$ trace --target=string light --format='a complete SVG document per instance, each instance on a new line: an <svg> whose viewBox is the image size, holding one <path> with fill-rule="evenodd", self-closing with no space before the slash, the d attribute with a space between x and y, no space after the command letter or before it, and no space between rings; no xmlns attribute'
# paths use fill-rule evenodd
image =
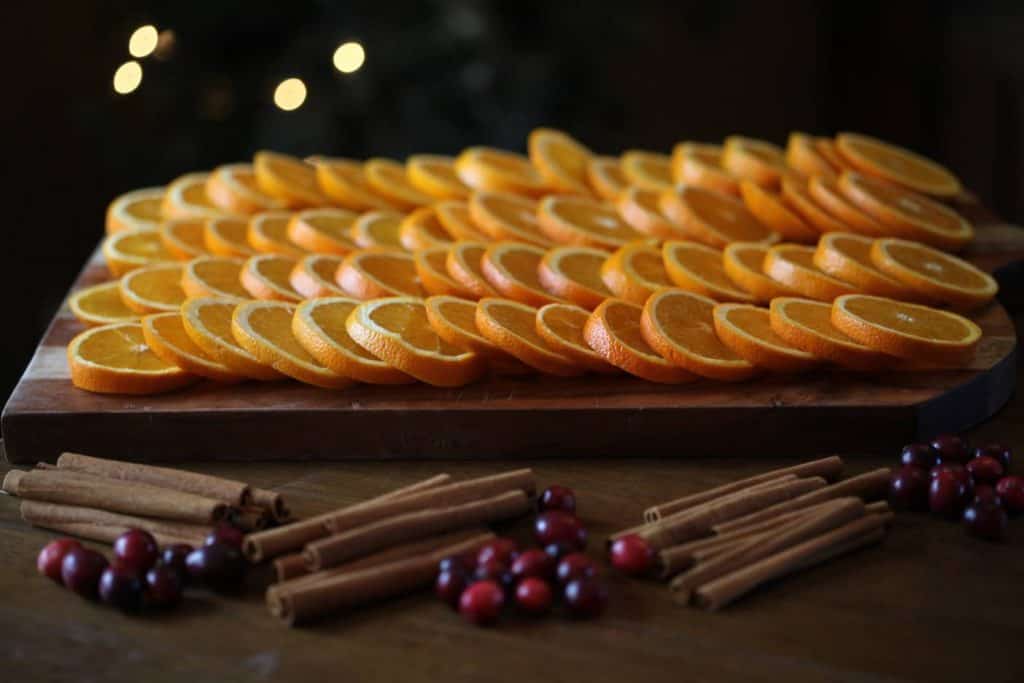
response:
<svg viewBox="0 0 1024 683"><path fill-rule="evenodd" d="M136 29L129 38L129 53L134 57L139 59L147 57L154 52L158 45L159 38L159 34L155 26L151 25L145 25Z"/></svg>
<svg viewBox="0 0 1024 683"><path fill-rule="evenodd" d="M365 60L365 51L362 45L358 42L350 41L339 46L334 53L333 58L333 64L341 73L353 73L361 68Z"/></svg>
<svg viewBox="0 0 1024 683"><path fill-rule="evenodd" d="M141 65L135 61L128 61L121 65L116 71L113 78L113 87L116 92L123 95L128 94L136 90L141 83L143 74Z"/></svg>
<svg viewBox="0 0 1024 683"><path fill-rule="evenodd" d="M291 111L301 107L306 98L307 92L306 86L302 80L297 78L288 78L280 83L276 88L274 94L274 102L276 106L285 111Z"/></svg>

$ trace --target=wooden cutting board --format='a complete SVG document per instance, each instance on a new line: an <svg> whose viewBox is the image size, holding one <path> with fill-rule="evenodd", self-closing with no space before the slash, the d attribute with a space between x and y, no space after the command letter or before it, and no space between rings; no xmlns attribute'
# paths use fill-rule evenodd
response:
<svg viewBox="0 0 1024 683"><path fill-rule="evenodd" d="M362 386L337 393L288 382L219 386L209 383L166 395L147 397L102 396L72 387L63 349L82 328L65 306L57 313L3 412L1 429L9 463L52 461L65 449L122 459L178 461L197 459L475 458L602 455L625 457L752 456L808 456L825 452L858 453L891 451L903 444L942 431L960 431L989 417L1007 401L1015 387L1016 338L1012 321L998 302L974 316L985 333L974 363L967 369L865 375L835 370L793 377L763 377L739 385L708 381L680 386L659 385L623 376L571 378L536 377L491 379L455 390L425 386ZM1000 223L976 204L962 205L979 230L968 256L989 271L1024 258L1024 230ZM109 278L98 250L77 279L74 290Z"/></svg>

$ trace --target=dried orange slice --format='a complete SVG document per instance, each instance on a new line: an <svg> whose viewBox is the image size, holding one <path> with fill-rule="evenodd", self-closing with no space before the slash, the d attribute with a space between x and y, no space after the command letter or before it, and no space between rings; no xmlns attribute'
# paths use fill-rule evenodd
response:
<svg viewBox="0 0 1024 683"><path fill-rule="evenodd" d="M408 157L405 165L408 181L417 191L437 199L448 200L462 200L469 197L469 188L460 180L455 172L453 157L425 154L419 154Z"/></svg>
<svg viewBox="0 0 1024 683"><path fill-rule="evenodd" d="M653 382L675 384L692 381L697 377L680 367L670 363L653 349L644 338L641 329L642 307L617 298L608 298L589 317L584 327L583 335L589 347L612 365L633 375Z"/></svg>
<svg viewBox="0 0 1024 683"><path fill-rule="evenodd" d="M924 196L860 174L847 171L840 176L838 187L848 199L886 226L888 234L922 242L947 250L959 250L973 238L974 231L970 223L957 212Z"/></svg>
<svg viewBox="0 0 1024 683"><path fill-rule="evenodd" d="M365 178L361 162L349 159L317 157L311 160L315 170L315 176L319 189L338 205L353 211L386 210L397 208L372 191Z"/></svg>
<svg viewBox="0 0 1024 683"><path fill-rule="evenodd" d="M162 187L153 187L131 191L116 198L109 204L106 214L105 226L107 234L112 234L124 231L147 230L156 230L163 218L162 204L166 189Z"/></svg>
<svg viewBox="0 0 1024 683"><path fill-rule="evenodd" d="M671 363L699 376L726 381L741 381L756 375L756 368L719 339L714 329L712 313L715 307L715 301L693 293L676 289L666 289L653 294L644 305L640 323L642 337L652 348Z"/></svg>
<svg viewBox="0 0 1024 683"><path fill-rule="evenodd" d="M770 248L765 256L763 268L767 276L802 296L812 299L830 302L839 296L857 292L856 286L827 274L818 268L814 261L815 248L807 246L790 244L781 244Z"/></svg>
<svg viewBox="0 0 1024 683"><path fill-rule="evenodd" d="M526 374L534 372L534 368L527 366L508 353L500 349L492 342L481 334L476 325L476 302L449 296L432 296L424 300L428 319L435 332L444 340L453 345L469 349L484 358L492 370L502 374Z"/></svg>
<svg viewBox="0 0 1024 683"><path fill-rule="evenodd" d="M820 234L812 227L797 213L791 210L779 196L771 194L760 186L748 180L743 180L740 184L743 202L752 215L763 224L780 235L786 240L806 243L814 242Z"/></svg>
<svg viewBox="0 0 1024 683"><path fill-rule="evenodd" d="M325 254L344 255L358 248L349 236L352 226L358 217L355 213L342 209L325 208L327 209L308 209L292 215L287 225L286 235L289 242L308 252Z"/></svg>
<svg viewBox="0 0 1024 683"><path fill-rule="evenodd" d="M535 320L536 331L552 350L569 358L587 371L608 374L615 374L620 371L610 364L587 345L583 335L583 330L590 315L590 311L574 305L566 304L549 304L537 310Z"/></svg>
<svg viewBox="0 0 1024 683"><path fill-rule="evenodd" d="M839 173L852 168L839 152L835 143L831 138L823 137L819 137L814 140L814 145L819 154Z"/></svg>
<svg viewBox="0 0 1024 683"><path fill-rule="evenodd" d="M770 304L769 317L772 330L787 343L820 359L827 360L848 368L867 371L873 371L891 367L895 361L892 356L874 350L854 340L834 327L831 322L832 304L792 297L776 297Z"/></svg>
<svg viewBox="0 0 1024 683"><path fill-rule="evenodd" d="M870 249L870 261L882 271L928 300L964 309L976 308L987 304L997 293L999 287L993 278L967 261L915 242L887 238L874 241Z"/></svg>
<svg viewBox="0 0 1024 683"><path fill-rule="evenodd" d="M433 203L434 197L419 190L409 182L404 165L394 160L382 158L371 158L364 163L363 170L366 181L372 191L381 196L389 203L401 209L410 210Z"/></svg>
<svg viewBox="0 0 1024 683"><path fill-rule="evenodd" d="M788 173L783 150L776 145L766 141L736 136L730 136L725 139L722 157L722 167L738 178L749 180L764 188L776 190L780 187L781 178Z"/></svg>
<svg viewBox="0 0 1024 683"><path fill-rule="evenodd" d="M200 257L187 263L182 271L181 287L188 298L215 297L241 302L250 298L250 294L241 284L241 272L244 264L244 260L220 257Z"/></svg>
<svg viewBox="0 0 1024 683"><path fill-rule="evenodd" d="M835 142L839 154L854 168L864 173L927 195L942 197L953 197L961 193L962 187L956 176L945 167L927 158L908 150L865 135L846 132L837 135Z"/></svg>
<svg viewBox="0 0 1024 683"><path fill-rule="evenodd" d="M248 229L248 220L229 217L206 220L204 232L204 244L209 252L218 256L230 258L248 257L256 254L255 250L250 246L247 239Z"/></svg>
<svg viewBox="0 0 1024 683"><path fill-rule="evenodd" d="M778 296L793 295L792 290L764 275L763 266L769 247L758 243L734 242L725 248L722 253L722 262L725 273L738 287L752 295L757 303L766 303Z"/></svg>
<svg viewBox="0 0 1024 683"><path fill-rule="evenodd" d="M546 290L583 308L591 310L613 294L604 283L601 276L601 267L609 256L602 250L583 247L564 246L551 249L546 252L538 267L538 279Z"/></svg>
<svg viewBox="0 0 1024 683"><path fill-rule="evenodd" d="M813 355L789 344L772 329L768 309L744 304L727 304L717 304L713 311L714 329L721 341L740 357L757 367L777 372L788 373L803 372L819 364L819 360Z"/></svg>
<svg viewBox="0 0 1024 683"><path fill-rule="evenodd" d="M300 258L308 252L289 239L289 224L293 214L289 212L265 212L252 216L249 221L246 238L250 246L258 252L265 254L274 254L290 256L294 258Z"/></svg>
<svg viewBox="0 0 1024 683"><path fill-rule="evenodd" d="M330 297L306 301L299 305L292 320L292 331L295 338L314 359L337 375L348 377L365 383L391 385L412 383L416 381L413 377L387 364L355 342L346 329L347 318L361 302L346 297Z"/></svg>
<svg viewBox="0 0 1024 683"><path fill-rule="evenodd" d="M819 233L838 232L853 232L857 229L836 218L818 203L811 195L805 184L801 181L787 177L782 179L782 191L781 200L791 211L799 216L810 226Z"/></svg>
<svg viewBox="0 0 1024 683"><path fill-rule="evenodd" d="M258 186L252 165L241 163L223 165L213 170L207 179L205 188L207 196L216 207L229 214L247 215L264 211L282 210L288 207L284 202L261 191Z"/></svg>
<svg viewBox="0 0 1024 683"><path fill-rule="evenodd" d="M183 269L181 265L158 265L137 269L122 277L119 282L119 291L125 306L141 314L164 312L177 312L186 298L185 294L181 286Z"/></svg>
<svg viewBox="0 0 1024 683"><path fill-rule="evenodd" d="M414 255L414 262L416 271L423 289L430 295L445 295L466 298L474 298L473 294L458 282L448 275L446 263L451 246L440 246L419 250Z"/></svg>
<svg viewBox="0 0 1024 683"><path fill-rule="evenodd" d="M519 302L535 306L541 306L550 303L563 303L558 297L545 290L540 280L538 271L540 263L545 254L544 250L530 245L514 242L499 242L489 246L481 259L481 270L489 284L504 296Z"/></svg>
<svg viewBox="0 0 1024 683"><path fill-rule="evenodd" d="M660 195L659 206L663 214L688 237L713 247L723 248L733 241L756 242L772 244L779 240L779 235L756 219L738 198L698 187L685 185L675 190Z"/></svg>
<svg viewBox="0 0 1024 683"><path fill-rule="evenodd" d="M492 239L523 242L547 247L552 245L551 241L540 229L536 216L537 202L531 199L509 194L490 192L474 192L469 201L469 213L474 224Z"/></svg>
<svg viewBox="0 0 1024 683"><path fill-rule="evenodd" d="M226 366L214 360L192 341L186 332L181 314L176 311L145 316L141 322L144 339L151 351L165 362L176 366L189 374L221 382L236 382L244 378Z"/></svg>
<svg viewBox="0 0 1024 683"><path fill-rule="evenodd" d="M483 256L488 246L486 243L460 241L451 245L446 260L446 270L448 275L476 298L499 295L498 291L492 287L484 275L481 264Z"/></svg>
<svg viewBox="0 0 1024 683"><path fill-rule="evenodd" d="M477 354L462 347L451 344L439 337L430 325L423 300L415 297L391 297L363 303L356 307L347 319L346 327L352 339L368 351L392 366L428 384L444 387L462 386L479 378L487 368L484 360Z"/></svg>
<svg viewBox="0 0 1024 683"><path fill-rule="evenodd" d="M101 249L108 269L114 276L119 277L135 269L150 265L173 262L175 260L164 246L157 230L141 230L139 231L122 231L108 236L104 239Z"/></svg>
<svg viewBox="0 0 1024 683"><path fill-rule="evenodd" d="M423 207L415 210L402 220L399 231L399 238L403 247L409 251L413 251L449 245L453 241L451 236L445 229L439 220L433 207Z"/></svg>
<svg viewBox="0 0 1024 683"><path fill-rule="evenodd" d="M475 241L479 242L486 241L490 238L474 224L471 217L468 202L450 200L439 202L433 206L437 217L445 231L457 240Z"/></svg>
<svg viewBox="0 0 1024 683"><path fill-rule="evenodd" d="M674 184L671 167L671 159L667 155L643 150L628 150L620 156L620 164L622 172L628 183L641 188L659 192L671 189Z"/></svg>
<svg viewBox="0 0 1024 683"><path fill-rule="evenodd" d="M290 276L297 263L297 259L277 254L265 254L252 257L244 263L240 276L240 282L249 294L256 299L292 302L300 301L303 297L290 285Z"/></svg>
<svg viewBox="0 0 1024 683"><path fill-rule="evenodd" d="M615 203L620 215L628 224L641 233L659 239L685 238L685 234L680 229L661 213L659 205L660 194L654 191L644 189L634 186L629 186L619 193Z"/></svg>
<svg viewBox="0 0 1024 683"><path fill-rule="evenodd" d="M662 246L662 255L665 269L671 281L678 287L718 301L751 302L755 299L750 293L740 288L725 272L722 251L695 242L669 241Z"/></svg>
<svg viewBox="0 0 1024 683"><path fill-rule="evenodd" d="M814 201L828 213L847 225L848 229L868 236L884 236L887 231L880 223L850 202L840 191L837 183L820 176L809 178L807 185L808 193Z"/></svg>
<svg viewBox="0 0 1024 683"><path fill-rule="evenodd" d="M344 259L335 276L335 281L346 294L360 300L366 300L381 297L406 295L419 296L422 292L416 272L413 255L393 249L381 248L372 248L351 253Z"/></svg>
<svg viewBox="0 0 1024 683"><path fill-rule="evenodd" d="M160 238L166 250L173 258L186 261L209 253L204 243L205 219L176 219L167 221L160 226L159 232Z"/></svg>
<svg viewBox="0 0 1024 683"><path fill-rule="evenodd" d="M162 215L166 218L211 218L226 215L223 211L214 205L206 193L206 184L209 174L200 172L186 174L176 179L167 186L161 208Z"/></svg>
<svg viewBox="0 0 1024 683"><path fill-rule="evenodd" d="M470 147L459 154L455 161L455 170L461 181L474 190L511 193L535 197L547 193L549 189L544 179L525 156L506 151L485 147Z"/></svg>
<svg viewBox="0 0 1024 683"><path fill-rule="evenodd" d="M553 349L538 333L536 327L537 308L514 301L497 298L483 298L477 304L475 318L476 326L480 333L497 347L510 354L523 363L543 373L567 377L581 374L582 370L579 364L569 357Z"/></svg>
<svg viewBox="0 0 1024 683"><path fill-rule="evenodd" d="M642 239L644 235L631 228L616 212L612 206L586 197L550 195L539 202L537 210L537 218L541 231L557 243L612 250L631 242Z"/></svg>
<svg viewBox="0 0 1024 683"><path fill-rule="evenodd" d="M290 208L295 209L327 206L331 203L319 187L315 168L310 164L292 156L266 151L255 153L253 165L257 185L262 192L283 201Z"/></svg>
<svg viewBox="0 0 1024 683"><path fill-rule="evenodd" d="M689 142L677 143L673 150L671 160L672 177L675 183L692 185L738 197L740 192L738 181L733 175L722 168L721 163L723 148L717 145Z"/></svg>
<svg viewBox="0 0 1024 683"><path fill-rule="evenodd" d="M920 305L894 301L890 299L865 295L849 295L838 298L832 306L831 321L835 328L866 346L901 358L950 365L964 365L972 359L982 334L981 330L975 323L957 314Z"/></svg>
<svg viewBox="0 0 1024 683"><path fill-rule="evenodd" d="M836 278L849 283L865 293L897 299L915 299L914 291L877 268L871 258L873 239L850 233L827 233L821 237L814 254L813 263L822 271Z"/></svg>
<svg viewBox="0 0 1024 683"><path fill-rule="evenodd" d="M167 363L154 353L145 342L140 323L118 323L92 328L79 334L68 344L67 353L72 383L78 388L96 393L145 395L171 391L193 383L195 378L175 365Z"/></svg>
<svg viewBox="0 0 1024 683"><path fill-rule="evenodd" d="M602 264L600 272L602 281L615 296L630 302L641 305L656 291L662 288L674 286L665 268L661 252L657 247L641 243L634 243L624 246L615 252Z"/></svg>
<svg viewBox="0 0 1024 683"><path fill-rule="evenodd" d="M343 259L339 256L328 254L310 254L298 261L289 276L289 282L293 289L305 299L339 296L343 296L344 292L335 284L334 277Z"/></svg>
<svg viewBox="0 0 1024 683"><path fill-rule="evenodd" d="M125 322L137 322L141 314L126 306L120 295L119 282L111 281L80 289L69 296L67 303L75 318L86 325L94 326Z"/></svg>
<svg viewBox="0 0 1024 683"><path fill-rule="evenodd" d="M620 192L629 186L629 182L622 172L619 159L614 157L600 156L594 156L588 163L586 170L586 176L588 184L595 194L608 201L615 201Z"/></svg>
<svg viewBox="0 0 1024 683"><path fill-rule="evenodd" d="M187 299L181 308L181 315L186 335L210 357L242 376L252 379L269 381L282 379L282 374L268 365L263 364L252 354L239 345L232 333L232 316L237 304L231 301L213 298Z"/></svg>
<svg viewBox="0 0 1024 683"><path fill-rule="evenodd" d="M792 132L789 137L785 153L785 163L790 167L806 177L823 176L831 180L835 180L840 169L832 165L826 157L822 155L818 148L814 137L800 132Z"/></svg>
<svg viewBox="0 0 1024 683"><path fill-rule="evenodd" d="M400 240L399 232L403 214L386 210L368 211L359 216L353 223L350 229L350 237L355 244L362 248L380 247L400 249L404 249Z"/></svg>
<svg viewBox="0 0 1024 683"><path fill-rule="evenodd" d="M581 143L564 132L546 128L536 128L529 134L527 146L529 159L546 182L554 191L578 194L589 196L591 192L586 182L587 166L593 156L592 152Z"/></svg>

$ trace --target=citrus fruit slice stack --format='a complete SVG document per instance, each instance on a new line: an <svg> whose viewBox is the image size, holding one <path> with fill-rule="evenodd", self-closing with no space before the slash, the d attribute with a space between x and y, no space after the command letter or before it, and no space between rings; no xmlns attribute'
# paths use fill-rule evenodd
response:
<svg viewBox="0 0 1024 683"><path fill-rule="evenodd" d="M224 215L223 211L215 206L207 194L206 187L209 174L205 173L190 173L176 179L167 186L163 199L161 211L164 218L211 218Z"/></svg>
<svg viewBox="0 0 1024 683"><path fill-rule="evenodd" d="M558 376L573 376L582 373L580 365L570 357L552 348L538 332L536 324L537 308L511 300L495 298L484 298L477 304L475 322L479 332L496 346L510 354L523 363L543 373Z"/></svg>
<svg viewBox="0 0 1024 683"><path fill-rule="evenodd" d="M85 325L96 326L117 323L138 321L140 313L126 305L120 294L119 282L111 281L81 289L73 293L68 299L68 306L75 317Z"/></svg>
<svg viewBox="0 0 1024 683"><path fill-rule="evenodd" d="M830 361L847 368L865 371L876 371L893 366L893 357L864 345L845 334L833 326L831 320L832 306L827 303L791 297L779 297L772 300L769 311L769 319L772 330L787 343L820 359Z"/></svg>
<svg viewBox="0 0 1024 683"><path fill-rule="evenodd" d="M289 208L312 208L329 206L330 203L318 184L316 169L308 163L287 155L266 151L256 152L253 165L257 185L262 192L281 201Z"/></svg>
<svg viewBox="0 0 1024 683"><path fill-rule="evenodd" d="M744 304L717 304L713 311L714 328L720 340L740 357L757 367L781 373L803 372L817 366L820 362L815 356L788 343L772 329L769 311L765 308Z"/></svg>
<svg viewBox="0 0 1024 683"><path fill-rule="evenodd" d="M865 293L898 299L909 300L915 298L914 291L877 268L871 258L872 248L875 241L866 237L850 233L829 233L822 236L813 255L813 263L823 272L850 284Z"/></svg>
<svg viewBox="0 0 1024 683"><path fill-rule="evenodd" d="M174 365L193 375L220 382L236 382L244 378L221 363L214 360L192 341L185 329L181 314L177 312L169 312L146 316L141 322L144 338L151 351L167 363Z"/></svg>
<svg viewBox="0 0 1024 683"><path fill-rule="evenodd" d="M634 186L630 186L619 193L615 203L621 217L636 230L646 236L661 239L676 239L684 238L688 236L665 216L661 212L659 205L660 193Z"/></svg>
<svg viewBox="0 0 1024 683"><path fill-rule="evenodd" d="M214 297L240 302L251 297L241 282L241 272L245 263L243 260L218 257L200 257L187 263L182 271L181 286L186 296L191 298Z"/></svg>
<svg viewBox="0 0 1024 683"><path fill-rule="evenodd" d="M370 189L391 204L401 209L410 210L433 203L434 197L421 191L410 183L404 165L391 159L375 158L366 161L363 167L364 176Z"/></svg>
<svg viewBox="0 0 1024 683"><path fill-rule="evenodd" d="M688 142L676 144L673 149L671 167L673 179L678 184L687 184L730 195L739 196L740 192L739 183L735 177L721 166L723 150L721 146Z"/></svg>
<svg viewBox="0 0 1024 683"><path fill-rule="evenodd" d="M164 246L158 230L139 230L135 231L123 231L110 235L103 241L101 249L108 269L115 277L119 277L135 269L154 264L171 262L175 260Z"/></svg>
<svg viewBox="0 0 1024 683"><path fill-rule="evenodd" d="M541 231L536 217L537 203L531 199L510 194L491 192L474 192L469 203L469 213L473 223L493 240L519 241L540 246L551 246L551 240Z"/></svg>
<svg viewBox="0 0 1024 683"><path fill-rule="evenodd" d="M447 245L452 242L452 237L440 221L436 211L431 207L424 207L414 211L404 218L400 224L399 231L399 239L401 246L410 251L414 251Z"/></svg>
<svg viewBox="0 0 1024 683"><path fill-rule="evenodd" d="M239 344L232 333L232 315L238 304L214 298L187 299L181 308L181 318L186 333L190 339L210 357L228 368L233 372L246 378L258 380L278 380L282 378L281 373L265 364Z"/></svg>
<svg viewBox="0 0 1024 683"><path fill-rule="evenodd" d="M459 154L454 163L456 173L462 182L475 190L509 193L535 197L545 194L549 190L545 180L528 159L518 154L487 147L471 147Z"/></svg>
<svg viewBox="0 0 1024 683"><path fill-rule="evenodd" d="M419 192L437 199L443 199L460 200L468 198L469 188L459 180L454 168L454 159L445 156L424 154L409 156L405 163L406 174L409 184Z"/></svg>
<svg viewBox="0 0 1024 683"><path fill-rule="evenodd" d="M915 292L925 300L968 310L981 307L990 302L998 292L998 285L993 278L968 262L954 256L918 243L896 239L888 238L874 241L870 248L869 257L876 267Z"/></svg>
<svg viewBox="0 0 1024 683"><path fill-rule="evenodd" d="M210 219L205 222L204 237L204 245L210 253L218 256L232 258L246 258L256 254L255 250L250 246L247 239L248 229L248 221L236 218L225 217L221 218Z"/></svg>
<svg viewBox="0 0 1024 683"><path fill-rule="evenodd" d="M511 242L498 242L487 248L481 260L481 269L489 284L505 297L533 306L541 306L550 303L562 303L557 297L544 289L539 277L539 267L546 250L526 244Z"/></svg>
<svg viewBox="0 0 1024 683"><path fill-rule="evenodd" d="M488 236L474 224L470 214L469 205L466 201L449 200L436 203L433 207L439 221L446 232L457 240L476 241L488 241Z"/></svg>
<svg viewBox="0 0 1024 683"><path fill-rule="evenodd" d="M346 255L359 247L351 238L352 227L358 217L356 213L341 209L309 209L290 216L287 223L286 234L288 241L300 249L313 253L323 254Z"/></svg>
<svg viewBox="0 0 1024 683"><path fill-rule="evenodd" d="M141 314L164 312L177 312L186 297L182 284L183 267L177 264L152 266L135 270L121 278L119 282L119 290L122 300L127 307Z"/></svg>
<svg viewBox="0 0 1024 683"><path fill-rule="evenodd" d="M482 259L488 247L486 243L460 241L453 244L448 251L445 264L448 275L476 298L491 296L496 296L500 293L489 283L482 269Z"/></svg>
<svg viewBox="0 0 1024 683"><path fill-rule="evenodd" d="M549 304L537 310L535 322L536 331L551 349L571 359L586 371L606 374L618 373L618 369L611 365L588 346L582 333L591 312L587 310L571 304Z"/></svg>
<svg viewBox="0 0 1024 683"><path fill-rule="evenodd" d="M159 229L159 236L167 253L176 259L186 261L209 253L204 243L205 219L173 219L164 222Z"/></svg>
<svg viewBox="0 0 1024 683"><path fill-rule="evenodd" d="M554 247L545 253L538 267L538 278L543 287L548 291L583 308L591 310L612 294L602 279L601 270L608 257L607 253L602 250L583 247Z"/></svg>
<svg viewBox="0 0 1024 683"><path fill-rule="evenodd" d="M352 223L349 236L354 243L360 248L381 247L404 249L400 237L400 231L403 215L394 211L382 210L374 210L363 213Z"/></svg>
<svg viewBox="0 0 1024 683"><path fill-rule="evenodd" d="M630 184L638 188L659 192L672 189L674 181L673 181L670 158L663 154L639 150L629 150L622 154L620 164L623 175Z"/></svg>
<svg viewBox="0 0 1024 683"><path fill-rule="evenodd" d="M297 262L289 275L289 285L305 299L313 299L322 297L343 296L344 292L338 287L334 280L335 275L342 262L342 257L329 254L311 254L304 257Z"/></svg>
<svg viewBox="0 0 1024 683"><path fill-rule="evenodd" d="M414 256L414 263L417 276L422 287L430 295L446 295L464 298L474 298L474 294L449 275L447 269L448 256L451 250L449 246L440 246L417 251Z"/></svg>
<svg viewBox="0 0 1024 683"><path fill-rule="evenodd" d="M67 355L72 381L79 388L98 393L129 394L152 394L174 390L195 382L195 377L157 356L145 342L141 324L134 322L123 322L92 328L79 334L68 344Z"/></svg>
<svg viewBox="0 0 1024 683"><path fill-rule="evenodd" d="M645 237L635 230L621 218L612 206L589 198L567 196L551 195L540 201L537 210L537 218L540 230L556 243L598 248L610 251L629 243Z"/></svg>
<svg viewBox="0 0 1024 683"><path fill-rule="evenodd" d="M739 136L730 136L725 139L721 163L723 167L737 178L749 180L762 187L774 190L779 188L782 177L788 173L783 150L774 144L765 141Z"/></svg>
<svg viewBox="0 0 1024 683"><path fill-rule="evenodd" d="M532 131L528 137L527 144L529 158L546 183L555 191L587 196L591 194L587 184L587 167L593 156L590 150L579 142L563 132L544 128L539 128Z"/></svg>
<svg viewBox="0 0 1024 683"><path fill-rule="evenodd" d="M815 263L815 248L802 245L788 244L781 244L772 247L766 252L763 268L765 274L785 287L807 298L830 302L839 296L856 292L856 287L822 271Z"/></svg>
<svg viewBox="0 0 1024 683"><path fill-rule="evenodd" d="M330 201L322 205L332 203L353 211L386 210L396 208L389 202L374 193L367 182L363 172L363 163L347 159L317 157L310 160L314 170L315 181L319 189Z"/></svg>
<svg viewBox="0 0 1024 683"><path fill-rule="evenodd" d="M759 185L749 180L742 180L740 185L743 202L752 215L764 225L780 235L784 240L807 243L815 242L819 233L802 218L800 214L791 209L785 202L782 197L769 192Z"/></svg>
<svg viewBox="0 0 1024 683"><path fill-rule="evenodd" d="M785 151L785 162L788 166L804 176L809 177L819 176L832 180L836 179L838 173L841 169L835 167L819 149L814 138L809 135L798 132L792 132L789 137Z"/></svg>
<svg viewBox="0 0 1024 683"><path fill-rule="evenodd" d="M594 156L587 164L586 175L588 184L595 194L608 201L614 201L622 191L629 187L629 182L623 173L618 159L613 157Z"/></svg>
<svg viewBox="0 0 1024 683"><path fill-rule="evenodd" d="M769 249L768 245L746 242L733 242L722 251L723 269L728 278L743 291L747 292L759 303L769 303L774 297L791 295L795 293L781 283L770 278L764 274L764 261Z"/></svg>
<svg viewBox="0 0 1024 683"><path fill-rule="evenodd" d="M367 300L380 297L406 295L419 296L422 291L416 271L413 255L398 250L383 248L373 248L354 252L345 258L336 273L336 282L346 294L360 300Z"/></svg>
<svg viewBox="0 0 1024 683"><path fill-rule="evenodd" d="M902 186L914 191L938 197L954 197L962 191L960 181L946 168L924 157L910 151L868 136L851 133L840 133L835 139L836 150L848 164L859 171Z"/></svg>
<svg viewBox="0 0 1024 683"><path fill-rule="evenodd" d="M779 241L779 235L754 217L738 198L694 186L682 186L676 190L662 193L659 204L663 214L689 238L716 248L723 248L733 241L756 242L771 244Z"/></svg>
<svg viewBox="0 0 1024 683"><path fill-rule="evenodd" d="M252 298L266 300L273 300L291 302L298 302L304 297L291 286L291 275L298 262L295 258L273 254L268 254L253 257L245 262L240 273L240 282Z"/></svg>
<svg viewBox="0 0 1024 683"><path fill-rule="evenodd" d="M697 376L667 361L647 342L642 331L642 321L643 310L640 306L621 299L609 298L604 301L589 317L584 327L583 336L589 346L610 364L633 375L656 383L677 384L694 380Z"/></svg>
<svg viewBox="0 0 1024 683"><path fill-rule="evenodd" d="M107 234L112 234L125 231L150 230L157 230L163 217L162 206L166 188L159 187L141 189L126 193L114 199L108 206L105 225Z"/></svg>
<svg viewBox="0 0 1024 683"><path fill-rule="evenodd" d="M660 249L653 246L641 243L632 243L621 248L614 253L602 264L600 273L602 281L615 296L641 306L656 290L674 285L665 267Z"/></svg>
<svg viewBox="0 0 1024 683"><path fill-rule="evenodd" d="M426 313L431 326L440 338L453 345L471 350L483 358L494 372L521 374L532 372L533 368L524 365L509 353L501 349L481 333L476 324L476 319L478 304L461 298L441 295L428 297L425 301Z"/></svg>
<svg viewBox="0 0 1024 683"><path fill-rule="evenodd" d="M288 212L264 212L254 216L249 220L246 238L250 246L256 251L263 254L275 254L298 258L308 252L291 240L289 233L292 214Z"/></svg>
<svg viewBox="0 0 1024 683"><path fill-rule="evenodd" d="M264 211L282 210L286 208L286 203L261 191L257 184L255 173L251 164L228 164L216 168L207 178L205 187L206 195L215 206L228 214L241 215L248 215Z"/></svg>
<svg viewBox="0 0 1024 683"><path fill-rule="evenodd" d="M726 273L723 262L723 253L716 249L692 242L669 241L664 244L662 251L664 265L670 279L676 286L718 301L750 302L754 300L753 296L739 287Z"/></svg>

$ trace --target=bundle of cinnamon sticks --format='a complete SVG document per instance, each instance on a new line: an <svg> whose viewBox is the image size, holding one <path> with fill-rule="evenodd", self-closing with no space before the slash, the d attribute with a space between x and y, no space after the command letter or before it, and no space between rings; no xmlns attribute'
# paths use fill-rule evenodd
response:
<svg viewBox="0 0 1024 683"><path fill-rule="evenodd" d="M887 491L890 472L886 467L839 481L843 460L833 456L751 477L651 507L644 512L645 524L613 534L612 540L632 533L642 538L656 552L656 567L660 578L669 579L674 598L682 604L696 604L712 609L719 609L766 582L881 540L892 515L886 502L878 501Z"/></svg>

